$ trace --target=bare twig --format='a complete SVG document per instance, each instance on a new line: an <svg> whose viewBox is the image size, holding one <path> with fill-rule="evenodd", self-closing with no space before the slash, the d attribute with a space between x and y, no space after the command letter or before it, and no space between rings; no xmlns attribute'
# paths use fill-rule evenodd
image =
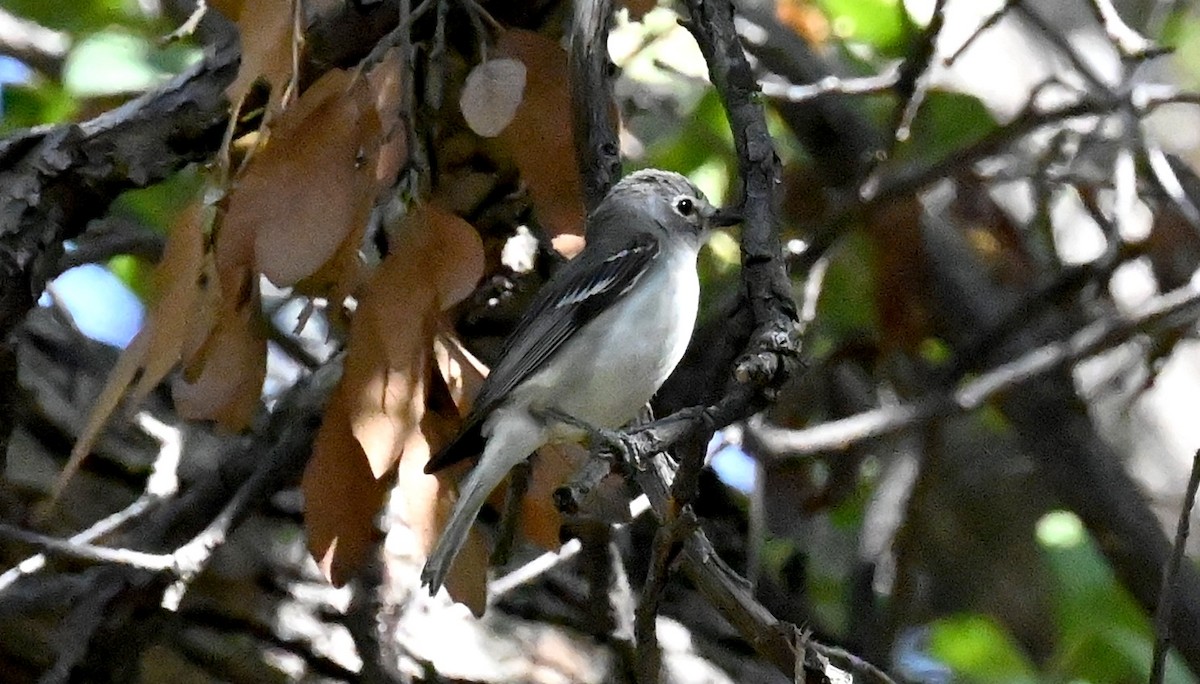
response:
<svg viewBox="0 0 1200 684"><path fill-rule="evenodd" d="M1160 47L1131 28L1122 18L1110 0L1089 0L1087 4L1102 27L1111 43L1116 47L1124 59L1134 61L1140 61L1163 54L1164 49Z"/></svg>
<svg viewBox="0 0 1200 684"><path fill-rule="evenodd" d="M556 507L562 514L573 515L577 514L590 494L612 471L612 459L597 457L587 459L582 467L562 486L555 490L553 495Z"/></svg>
<svg viewBox="0 0 1200 684"><path fill-rule="evenodd" d="M1066 340L1048 343L980 375L948 395L935 394L904 404L880 408L800 430L769 428L753 421L748 424L755 438L764 444L768 453L795 457L845 449L858 443L898 432L927 422L937 417L976 410L992 397L1036 377L1124 342L1136 335L1150 330L1193 325L1200 316L1200 289L1188 285L1160 297L1146 305L1134 318L1107 318L1088 325Z"/></svg>
<svg viewBox="0 0 1200 684"><path fill-rule="evenodd" d="M1143 151L1150 173L1150 178L1158 189L1173 203L1190 226L1200 232L1200 209L1187 193L1179 176L1172 164L1169 156L1158 146L1146 141Z"/></svg>
<svg viewBox="0 0 1200 684"><path fill-rule="evenodd" d="M979 37L997 24L1011 9L1015 5L1024 0L1005 0L1002 6L990 14L963 42L960 46L944 59L943 64L948 67L953 65Z"/></svg>
<svg viewBox="0 0 1200 684"><path fill-rule="evenodd" d="M1167 651L1171 638L1171 618L1174 596L1179 591L1175 580L1183 558L1190 525L1190 518L1200 486L1200 450L1195 454L1178 522L1170 560L1164 570L1158 603L1154 615L1155 640L1152 659L1152 668L1149 680L1150 684L1160 684L1163 680Z"/></svg>
<svg viewBox="0 0 1200 684"><path fill-rule="evenodd" d="M904 97L904 105L901 109L895 126L893 138L896 142L905 142L910 136L911 126L931 84L933 72L932 67L936 53L938 39L945 22L945 10L946 0L936 0L931 19L928 25L922 33L913 53L905 62L900 71L900 76L897 88Z"/></svg>
<svg viewBox="0 0 1200 684"><path fill-rule="evenodd" d="M196 32L197 28L209 10L207 0L196 0L195 6L185 21L178 27L162 39L163 43L173 42L179 40L190 37Z"/></svg>
<svg viewBox="0 0 1200 684"><path fill-rule="evenodd" d="M434 0L425 0L409 12L407 0L401 0L401 18L397 21L397 26L375 44L367 55L361 59L356 68L356 78L360 78L371 71L373 67L380 63L388 51L395 47L401 47L408 41L412 23L421 17L433 4ZM406 52L404 58L407 62L410 56Z"/></svg>
<svg viewBox="0 0 1200 684"><path fill-rule="evenodd" d="M173 570L173 561L170 554L153 554L130 549L104 547L82 542L78 542L45 535L5 524L0 523L0 537L33 545L52 555L100 564L114 564L154 572L163 572Z"/></svg>
<svg viewBox="0 0 1200 684"><path fill-rule="evenodd" d="M874 94L885 93L893 90L900 78L900 70L894 67L876 75L849 79L845 79L830 75L810 84L795 84L766 80L759 83L764 96L779 99L794 103L810 101L829 96Z"/></svg>
<svg viewBox="0 0 1200 684"><path fill-rule="evenodd" d="M896 684L894 680L876 666L843 649L823 644L809 638L804 638L803 645L806 649L810 649L822 655L839 668L851 673L859 680L876 684Z"/></svg>
<svg viewBox="0 0 1200 684"><path fill-rule="evenodd" d="M71 43L71 39L67 34L44 27L0 8L0 54L16 58L36 70L54 79L60 78Z"/></svg>
<svg viewBox="0 0 1200 684"><path fill-rule="evenodd" d="M276 407L276 415L288 417L280 426L270 423L255 439L239 446L237 450L244 461L243 451L255 454L254 467L230 499L212 520L188 542L171 553L149 553L132 549L103 547L50 537L6 525L0 525L0 536L35 545L50 554L96 563L115 565L166 575L175 580L162 596L163 607L175 610L188 584L206 565L213 552L223 544L233 526L243 518L250 506L267 498L285 482L294 480L311 453L310 444L318 422L314 418L321 410L342 370L341 357L336 357L293 389ZM187 510L186 501L176 497L164 510L164 515L180 515Z"/></svg>
<svg viewBox="0 0 1200 684"><path fill-rule="evenodd" d="M140 516L154 505L175 494L178 488L178 477L176 472L182 453L182 441L178 429L162 423L148 414L143 413L137 416L143 429L160 440L161 446L142 495L127 507L98 521L90 527L65 541L72 545L88 544L113 532L128 522ZM45 567L47 556L40 553L26 559L0 575L0 594L22 577L35 573Z"/></svg>
<svg viewBox="0 0 1200 684"><path fill-rule="evenodd" d="M952 175L955 170L965 168L977 162L1000 153L1010 145L1043 127L1063 123L1072 119L1110 114L1121 106L1120 100L1114 99L1102 101L1086 100L1045 112L1028 107L1006 125L994 131L979 141L960 150L953 155L929 164L916 165L893 171L878 170L863 183L860 192L860 200L865 204L873 204L912 194L938 179Z"/></svg>
<svg viewBox="0 0 1200 684"><path fill-rule="evenodd" d="M93 263L101 263L120 255L133 255L156 263L161 257L165 242L164 237L150 228L133 220L111 217L103 222L104 230L89 230L75 240L74 248L64 253L52 273L56 275L76 266Z"/></svg>
<svg viewBox="0 0 1200 684"><path fill-rule="evenodd" d="M1110 86L1083 56L1079 54L1063 33L1044 19L1038 11L1031 8L1028 3L1019 2L1014 5L1014 12L1040 33L1047 43L1059 53L1066 58L1076 72L1087 82L1088 86L1098 93L1103 93L1110 96L1114 93Z"/></svg>
<svg viewBox="0 0 1200 684"><path fill-rule="evenodd" d="M796 649L791 637L791 626L781 622L751 596L749 584L726 565L718 555L702 529L697 528L684 542L681 568L700 593L742 636L761 656L787 675L792 677L796 661ZM660 520L664 520L672 505L669 494L675 474L675 467L664 454L658 453L650 459L648 468L634 473L637 481L649 499L653 510Z"/></svg>

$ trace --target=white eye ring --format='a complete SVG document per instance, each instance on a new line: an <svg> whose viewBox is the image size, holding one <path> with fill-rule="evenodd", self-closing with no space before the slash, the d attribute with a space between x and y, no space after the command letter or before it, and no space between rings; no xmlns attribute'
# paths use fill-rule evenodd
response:
<svg viewBox="0 0 1200 684"><path fill-rule="evenodd" d="M695 202L692 198L685 196L675 199L674 208L676 212L685 217L689 217L693 215L696 209Z"/></svg>

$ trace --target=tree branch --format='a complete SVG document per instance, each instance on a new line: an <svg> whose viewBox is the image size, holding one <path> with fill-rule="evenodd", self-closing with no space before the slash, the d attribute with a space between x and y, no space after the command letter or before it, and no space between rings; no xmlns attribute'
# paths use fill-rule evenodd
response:
<svg viewBox="0 0 1200 684"><path fill-rule="evenodd" d="M608 56L607 39L612 19L613 0L575 0L569 55L574 138L578 165L581 176L585 205L589 211L597 206L621 172L620 149L611 75L613 68Z"/></svg>
<svg viewBox="0 0 1200 684"><path fill-rule="evenodd" d="M925 424L936 418L978 410L990 399L1038 376L1058 369L1128 341L1137 334L1190 326L1200 317L1200 290L1189 285L1162 296L1146 304L1136 316L1129 318L1108 318L1092 323L1065 340L1048 343L1025 352L1015 359L987 371L948 394L934 394L899 405L883 407L799 430L775 428L753 421L748 423L746 437L760 448L751 450L768 458L791 458L847 449L862 442L882 437Z"/></svg>

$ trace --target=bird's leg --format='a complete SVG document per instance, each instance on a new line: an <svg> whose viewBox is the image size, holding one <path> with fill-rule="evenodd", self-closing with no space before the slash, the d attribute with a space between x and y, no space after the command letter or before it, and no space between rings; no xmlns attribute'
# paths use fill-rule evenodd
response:
<svg viewBox="0 0 1200 684"><path fill-rule="evenodd" d="M553 407L548 407L538 411L535 417L560 423L581 430L587 434L587 444L590 455L608 460L618 456L622 462L629 464L635 459L638 451L631 439L621 431L604 428L592 425ZM641 464L633 463L636 467L641 468Z"/></svg>

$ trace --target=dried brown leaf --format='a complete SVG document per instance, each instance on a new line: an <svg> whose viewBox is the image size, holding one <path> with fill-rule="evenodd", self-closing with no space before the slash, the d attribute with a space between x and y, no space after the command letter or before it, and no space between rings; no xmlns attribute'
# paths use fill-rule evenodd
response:
<svg viewBox="0 0 1200 684"><path fill-rule="evenodd" d="M545 549L557 549L560 544L560 528L563 522L561 514L554 503L554 491L565 483L582 465L588 457L587 450L576 444L559 443L546 445L540 448L531 460L531 475L528 489L520 507L521 524L520 529L526 539Z"/></svg>
<svg viewBox="0 0 1200 684"><path fill-rule="evenodd" d="M227 230L249 229L255 233L254 253L258 270L280 286L290 286L313 273L331 259L346 238L366 223L377 194L375 167L380 139L380 122L366 81L356 79L352 73L336 69L324 75L275 121L265 145L253 156L231 190L224 225Z"/></svg>
<svg viewBox="0 0 1200 684"><path fill-rule="evenodd" d="M294 0L244 1L236 4L236 20L241 37L241 61L238 75L227 91L230 101L239 106L255 82L261 78L270 85L271 91L268 106L268 119L282 109L284 95L293 80L294 72L293 54L295 40ZM228 10L235 10L234 3L227 3Z"/></svg>
<svg viewBox="0 0 1200 684"><path fill-rule="evenodd" d="M459 101L461 111L469 127L477 134L484 137L495 137L508 126L513 119L523 98L526 82L526 66L520 60L501 58L486 61L474 67L466 78Z"/></svg>
<svg viewBox="0 0 1200 684"><path fill-rule="evenodd" d="M348 405L342 402L345 392L340 386L333 394L324 415L322 425L314 441L313 454L306 468L301 484L304 495L305 523L309 549L324 575L335 585L342 586L352 577L378 539L375 520L385 501L390 484L388 480L375 478L360 445L350 432Z"/></svg>
<svg viewBox="0 0 1200 684"><path fill-rule="evenodd" d="M197 353L202 362L192 367L197 371L176 376L172 382L172 395L179 415L190 420L212 420L228 430L239 431L248 427L259 407L266 370L267 343L261 331L260 313L256 302L239 308L222 307L218 312L215 326Z"/></svg>
<svg viewBox="0 0 1200 684"><path fill-rule="evenodd" d="M129 398L130 404L136 405L154 388L179 361L181 349L198 302L203 297L201 274L204 262L203 225L207 212L198 200L186 209L169 235L162 258L155 271L154 280L157 297L141 329L121 355L108 377L55 487L54 499L81 464L128 389L136 381Z"/></svg>
<svg viewBox="0 0 1200 684"><path fill-rule="evenodd" d="M542 35L528 31L514 29L503 32L497 46L500 53L519 60L526 66L528 76L523 99L512 121L497 138L498 143L513 160L527 185L540 221L552 236L564 233L582 235L585 214L580 177L576 164L572 127L567 55L558 43Z"/></svg>
<svg viewBox="0 0 1200 684"><path fill-rule="evenodd" d="M443 310L468 293L482 274L482 247L476 231L463 220L432 205L413 208L395 234L394 248L359 294L359 305L352 322L344 375L330 403L339 409L324 420L304 481L306 517L311 552L334 582L345 580L373 545L374 522L387 483L395 474L404 518L428 549L436 533L439 508L446 497L439 495L442 480L422 474L431 450L450 437L457 418L426 409L432 371L434 333L442 324ZM358 492L367 500L346 507L338 503Z"/></svg>

